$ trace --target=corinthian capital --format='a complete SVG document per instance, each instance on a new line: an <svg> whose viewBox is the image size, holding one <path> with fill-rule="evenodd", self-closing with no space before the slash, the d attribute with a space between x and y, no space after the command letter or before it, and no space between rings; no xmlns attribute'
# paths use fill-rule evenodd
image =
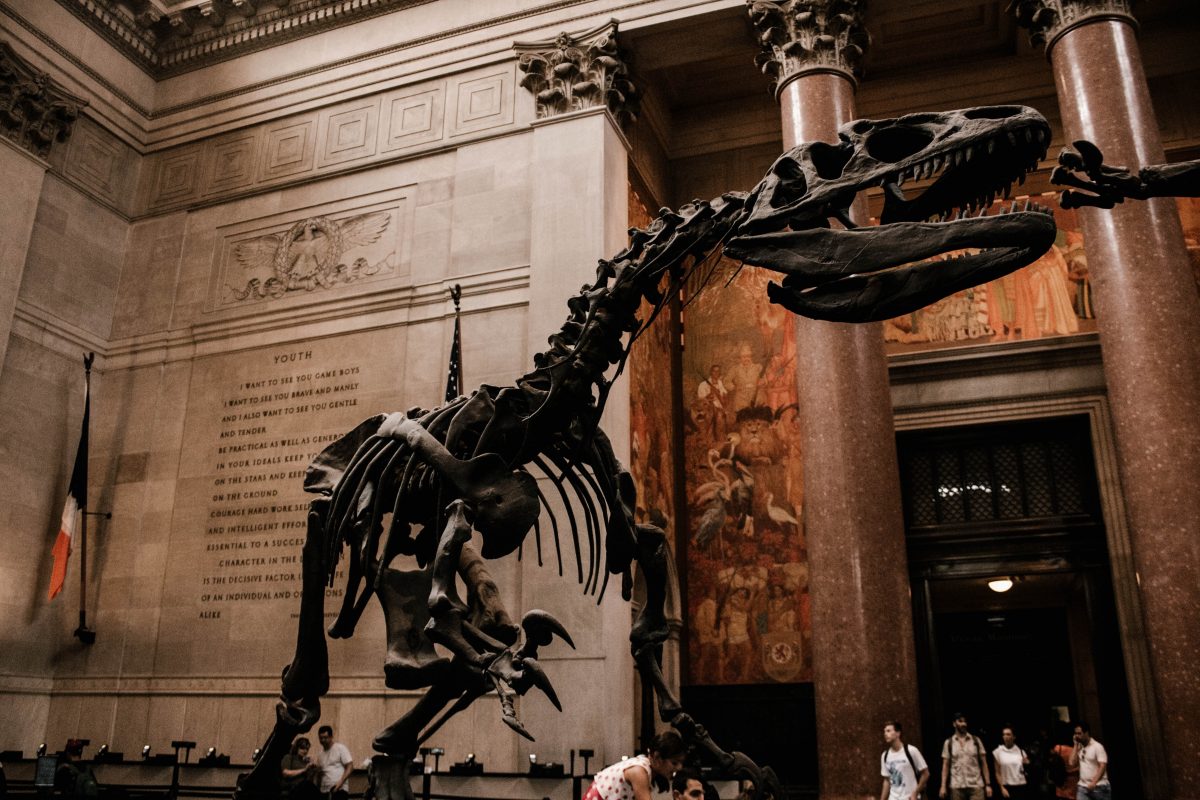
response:
<svg viewBox="0 0 1200 800"><path fill-rule="evenodd" d="M1135 0L1011 0L1007 10L1016 16L1018 24L1029 29L1031 43L1035 46L1044 45L1048 48L1065 32L1082 24L1101 19L1121 19L1136 24L1132 14L1132 6Z"/></svg>
<svg viewBox="0 0 1200 800"><path fill-rule="evenodd" d="M851 81L861 77L863 59L870 43L870 37L863 23L867 0L747 0L750 19L759 35L762 50L755 61L770 78L776 90L789 79L803 73L817 71L832 71L845 74Z"/></svg>
<svg viewBox="0 0 1200 800"><path fill-rule="evenodd" d="M624 56L616 43L617 23L613 21L579 34L562 33L552 40L513 43L518 56L518 67L524 74L520 84L535 96L537 117L542 118L595 107L605 107L620 124L636 117L638 96L630 77Z"/></svg>
<svg viewBox="0 0 1200 800"><path fill-rule="evenodd" d="M0 134L27 150L42 158L46 158L53 142L66 142L80 110L87 103L57 86L48 75L34 68L17 55L7 43L0 41Z"/></svg>

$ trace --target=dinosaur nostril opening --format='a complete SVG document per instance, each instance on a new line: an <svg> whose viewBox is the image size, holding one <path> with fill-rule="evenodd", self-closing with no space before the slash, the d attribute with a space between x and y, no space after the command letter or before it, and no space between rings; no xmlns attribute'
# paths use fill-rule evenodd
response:
<svg viewBox="0 0 1200 800"><path fill-rule="evenodd" d="M866 141L866 150L872 158L885 163L896 163L918 153L930 144L933 139L932 134L922 129L903 126L892 126L878 131Z"/></svg>
<svg viewBox="0 0 1200 800"><path fill-rule="evenodd" d="M1022 111L1021 106L986 106L967 110L962 113L968 119L987 119L994 120L1005 119L1016 116Z"/></svg>

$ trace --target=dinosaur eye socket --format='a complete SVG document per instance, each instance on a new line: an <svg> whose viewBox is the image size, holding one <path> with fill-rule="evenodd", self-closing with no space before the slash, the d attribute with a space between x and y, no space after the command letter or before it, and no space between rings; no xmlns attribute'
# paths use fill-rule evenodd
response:
<svg viewBox="0 0 1200 800"><path fill-rule="evenodd" d="M872 158L885 163L896 163L919 152L929 145L933 138L932 134L920 129L903 126L894 126L879 130L870 137L866 144L867 151Z"/></svg>
<svg viewBox="0 0 1200 800"><path fill-rule="evenodd" d="M819 176L826 180L832 180L840 177L852 154L852 149L832 146L822 142L816 142L810 148L810 159Z"/></svg>
<svg viewBox="0 0 1200 800"><path fill-rule="evenodd" d="M965 117L972 120L979 119L989 119L994 120L1005 119L1016 116L1023 110L1017 106L989 106L970 109L964 112Z"/></svg>
<svg viewBox="0 0 1200 800"><path fill-rule="evenodd" d="M778 207L789 203L804 196L807 191L807 183L804 173L799 164L795 159L788 157L783 157L776 162L771 171L779 178L772 196L772 205Z"/></svg>

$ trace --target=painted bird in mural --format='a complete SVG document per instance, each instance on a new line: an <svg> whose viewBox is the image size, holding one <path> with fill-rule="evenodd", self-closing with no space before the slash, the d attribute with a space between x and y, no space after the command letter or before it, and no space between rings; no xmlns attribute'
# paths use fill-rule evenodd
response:
<svg viewBox="0 0 1200 800"><path fill-rule="evenodd" d="M571 638L553 615L535 608L514 625L485 562L520 550L542 552L544 533L551 534L560 572L574 555L575 576L586 592L602 598L610 576L619 576L623 599L631 599L635 566L646 590L629 635L636 669L657 700L659 717L723 774L753 780L760 796L784 797L773 773L742 753L725 751L686 710L661 673L663 647L671 632L665 610L672 559L664 530L635 519L635 484L598 422L634 341L682 289L712 276L709 259L720 253L785 275L767 290L771 300L800 315L846 322L874 321L905 314L963 288L995 279L1029 263L1050 248L1056 232L1052 217L1036 208L988 217L991 199L1036 167L1049 141L1048 123L1032 108L1002 106L848 123L835 141L804 143L784 153L754 190L662 210L649 227L631 230L629 247L597 265L594 279L567 301L567 319L527 372L505 387L488 385L434 408L375 415L327 447L307 468L305 489L318 495L310 506L295 657L284 673L275 726L255 767L239 784L239 798L275 798L279 788L279 763L295 737L315 725L330 681L324 623L325 586L340 576L339 560L346 551L344 602L328 633L334 638L351 637L372 596L383 606L387 635L383 678L390 689L425 689L418 702L374 739L375 795L380 800L412 800L408 768L419 748L446 720L494 690L503 723L532 739L517 715L516 699L536 687L558 708L559 698L538 659L539 649ZM881 186L886 198L879 227L853 227L848 211L858 192ZM715 460L710 507L724 518L733 480ZM943 262L931 257L966 248L976 252ZM917 179L928 181L920 194L900 188ZM416 569L392 565L401 555L415 558ZM297 229L275 245L288 247L302 232Z"/></svg>
<svg viewBox="0 0 1200 800"><path fill-rule="evenodd" d="M799 522L787 509L773 504L774 496L772 493L767 493L765 498L768 517L778 526L782 528L786 526L791 528L793 532L799 530Z"/></svg>

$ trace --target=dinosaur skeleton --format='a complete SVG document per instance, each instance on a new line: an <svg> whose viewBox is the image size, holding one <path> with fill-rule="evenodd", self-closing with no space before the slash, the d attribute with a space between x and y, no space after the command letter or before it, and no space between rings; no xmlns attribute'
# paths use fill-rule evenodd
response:
<svg viewBox="0 0 1200 800"><path fill-rule="evenodd" d="M348 638L373 594L383 605L387 627L386 686L428 689L411 710L377 736L378 796L409 799L407 766L419 746L447 719L487 692L497 691L504 723L528 738L513 701L535 686L562 709L550 681L536 659L540 648L570 636L548 612L529 611L516 626L508 616L484 562L516 551L532 529L541 559L542 520L548 518L561 573L562 527L570 531L576 577L586 592L602 598L610 575L620 575L622 595L630 598L634 562L645 577L646 598L629 634L636 667L657 698L659 714L704 758L779 798L774 773L742 754L723 751L675 699L661 672L669 555L663 530L634 520L635 484L597 424L610 389L624 365L633 338L652 322L672 294L722 246L732 257L785 274L781 285L770 285L770 299L809 317L851 321L879 320L914 310L954 291L995 278L1034 260L1051 245L1055 230L1052 218L1037 209L984 217L992 198L1037 165L1050 138L1046 121L1032 109L1012 106L912 115L885 121L856 121L841 128L838 143L805 143L783 154L755 189L663 210L646 229L631 229L628 249L598 264L594 281L568 300L569 317L528 372L506 388L485 385L440 407L373 416L319 454L308 469L304 488L317 494L309 514L298 637L294 660L284 671L276 725L254 770L239 784L239 797L256 797L277 791L280 759L294 737L316 723L329 681L322 623L324 584L332 581L344 544L348 549L346 593L329 635ZM880 227L854 227L847 212L857 192L876 186L888 193ZM568 519L563 527L533 473L546 475ZM908 199L901 184L936 177L922 194ZM963 248L979 248L978 254L933 263L925 259ZM419 569L403 571L390 565L399 555L414 556ZM646 320L636 316L644 298L654 307ZM474 529L483 539L478 551L469 540ZM583 542L574 508L582 509Z"/></svg>
<svg viewBox="0 0 1200 800"><path fill-rule="evenodd" d="M1072 187L1061 194L1061 206L1066 209L1090 206L1109 209L1128 198L1142 200L1157 197L1200 197L1200 160L1148 166L1141 168L1135 176L1127 167L1104 165L1102 151L1088 140L1077 140L1071 148L1064 148L1059 155L1059 166L1052 171L1051 179L1054 184Z"/></svg>

